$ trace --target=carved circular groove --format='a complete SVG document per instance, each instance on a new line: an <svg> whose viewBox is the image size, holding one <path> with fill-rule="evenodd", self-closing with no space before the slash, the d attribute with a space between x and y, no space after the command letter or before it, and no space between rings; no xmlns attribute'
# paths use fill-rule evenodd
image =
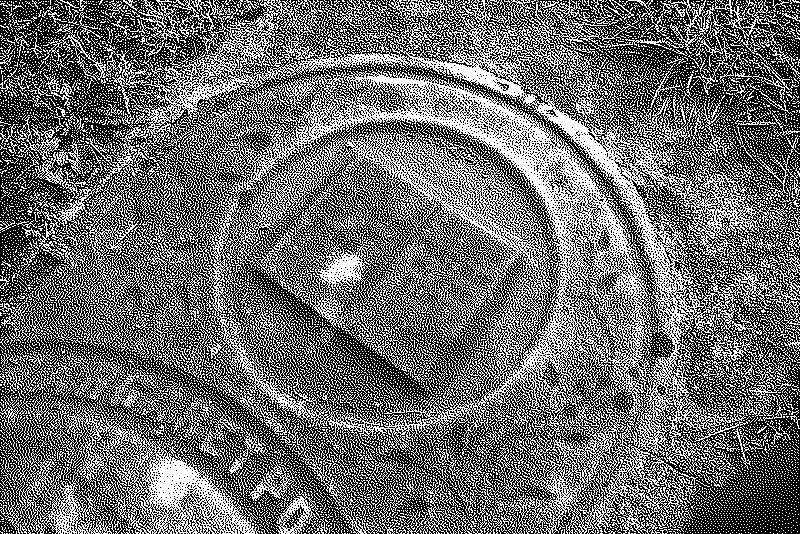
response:
<svg viewBox="0 0 800 534"><path fill-rule="evenodd" d="M303 460L284 464L309 481L307 494L340 532L334 499L355 531L380 532L402 525L408 532L578 532L594 525L616 472L656 432L662 390L675 355L672 273L639 196L587 130L518 86L475 68L390 56L359 56L297 63L238 82L198 113L177 124L161 156L116 176L73 225L78 252L20 312L15 343L0 346L0 370L19 367L35 342L43 346L38 369L20 369L15 380L19 387L41 379L45 390L68 392L71 405L113 397L120 375L109 373L97 351L109 351L134 360L162 362L151 385L121 399L130 430L159 429L174 384L163 384L172 367L213 386L260 419ZM217 455L223 441L233 454L249 449L238 430L219 442L218 425L184 425L181 419L166 426L187 430L182 449L212 461L211 474L238 486L236 496L272 507L265 517L273 528L280 517L298 522L304 505L282 490L282 478L240 481L234 459ZM81 359L100 381L89 383L43 364ZM145 439L173 446L173 433ZM270 487L285 500L265 500ZM25 390L19 403L36 407ZM28 420L47 421L46 414L29 414ZM259 422L241 414L249 429Z"/></svg>
<svg viewBox="0 0 800 534"><path fill-rule="evenodd" d="M215 294L219 317L238 369L281 404L303 417L361 429L418 426L486 409L521 394L532 411L553 403L547 397L559 390L619 390L631 381L629 373L652 349L651 337L664 338L660 308L654 303L651 258L643 250L637 221L608 180L613 170L593 138L552 108L510 84L498 94L496 79L461 70L455 76L439 63L408 69L344 59L275 75L264 89L247 94L229 111L245 129L240 138L255 161L255 176L246 183L246 200L232 203L219 239ZM551 383L540 376L546 361L562 379ZM253 139L270 139L270 143L253 148Z"/></svg>
<svg viewBox="0 0 800 534"><path fill-rule="evenodd" d="M499 151L474 138L430 120L370 120L333 131L300 148L267 172L268 177L255 187L256 202L238 205L225 234L227 259L221 292L232 335L264 380L288 397L303 399L303 408L332 417L388 425L408 422L413 412L422 420L476 404L504 384L524 365L524 347L533 343L552 312L558 273L557 246L549 211L527 176Z"/></svg>
<svg viewBox="0 0 800 534"><path fill-rule="evenodd" d="M103 347L72 343L0 347L0 451L4 460L0 481L1 494L0 503L0 528L12 528L19 532L56 532L68 526L74 532L208 532L257 534L267 532L349 532L331 498L313 474L267 425L219 394L198 384L195 380L165 367L147 365ZM19 357L13 361L5 358L9 348Z"/></svg>

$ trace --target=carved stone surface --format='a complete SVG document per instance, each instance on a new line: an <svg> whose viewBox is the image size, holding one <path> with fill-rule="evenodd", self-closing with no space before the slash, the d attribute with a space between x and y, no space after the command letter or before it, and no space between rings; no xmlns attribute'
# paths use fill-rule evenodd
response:
<svg viewBox="0 0 800 534"><path fill-rule="evenodd" d="M597 142L580 126L523 89L478 69L395 56L355 56L342 59L304 62L259 76L215 98L162 147L154 168L113 180L68 228L77 245L73 256L17 312L18 329L0 349L13 356L30 343L87 345L171 368L209 384L273 426L335 500L353 530L369 532L550 532L579 529L656 411L655 380L671 369L675 335L669 269L639 198Z"/></svg>

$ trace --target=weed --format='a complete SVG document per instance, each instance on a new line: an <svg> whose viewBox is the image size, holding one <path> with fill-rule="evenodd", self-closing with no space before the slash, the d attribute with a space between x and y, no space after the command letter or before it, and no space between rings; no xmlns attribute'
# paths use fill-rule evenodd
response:
<svg viewBox="0 0 800 534"><path fill-rule="evenodd" d="M47 242L60 222L60 212L107 173L107 147L127 133L140 115L166 102L166 89L179 66L206 53L218 44L225 29L237 20L254 12L248 0L220 2L209 0L100 0L93 2L62 0L0 0L0 227L23 223L29 242L20 244L17 250L6 247L0 261L16 267L23 252L35 243L58 250L58 244Z"/></svg>
<svg viewBox="0 0 800 534"><path fill-rule="evenodd" d="M578 0L570 4L580 23L581 35L573 41L579 49L604 54L635 56L639 67L657 71L660 81L652 96L651 106L656 114L689 126L693 132L722 132L735 138L743 151L793 199L800 198L800 56L800 0Z"/></svg>

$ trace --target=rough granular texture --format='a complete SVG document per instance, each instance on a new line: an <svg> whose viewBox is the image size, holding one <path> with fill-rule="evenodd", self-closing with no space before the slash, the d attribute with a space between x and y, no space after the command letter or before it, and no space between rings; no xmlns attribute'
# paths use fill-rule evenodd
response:
<svg viewBox="0 0 800 534"><path fill-rule="evenodd" d="M273 278L332 324L356 337L376 353L420 382L427 382L443 347L459 335L490 298L494 287L503 279L518 255L513 245L434 196L396 177L368 160L360 159L345 168L340 175L321 185L317 197L273 248L266 259Z"/></svg>

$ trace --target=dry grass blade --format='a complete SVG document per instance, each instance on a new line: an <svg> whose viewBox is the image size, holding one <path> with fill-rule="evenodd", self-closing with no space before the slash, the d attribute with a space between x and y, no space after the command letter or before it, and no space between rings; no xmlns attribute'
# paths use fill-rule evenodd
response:
<svg viewBox="0 0 800 534"><path fill-rule="evenodd" d="M742 459L745 465L749 465L749 461L746 455L746 452L742 440L741 432L741 428L736 428L736 434L739 447L741 453Z"/></svg>
<svg viewBox="0 0 800 534"><path fill-rule="evenodd" d="M669 112L671 117L694 130L724 128L728 122L735 127L765 123L773 124L774 136L788 142L778 143L768 150L770 160L777 155L778 167L764 161L766 154L750 141L764 137L764 132L753 130L735 132L747 159L751 159L787 195L799 187L786 185L797 172L789 160L798 159L795 142L800 136L800 57L796 52L800 34L788 29L797 18L797 1L776 2L712 0L668 0L662 1L578 0L572 5L582 27L581 34L572 41L586 52L634 55L648 67L663 74L651 100L651 107L657 116ZM700 106L693 103L700 95L716 99L716 103ZM722 101L729 104L730 113L719 113ZM681 89L671 90L669 85L676 85Z"/></svg>
<svg viewBox="0 0 800 534"><path fill-rule="evenodd" d="M700 443L712 438L731 431L737 431L745 427L755 423L771 421L785 421L789 420L794 421L795 417L788 415L776 415L778 416L757 417L741 420L733 424L707 434L700 438L693 440L697 443Z"/></svg>
<svg viewBox="0 0 800 534"><path fill-rule="evenodd" d="M226 28L249 10L251 0L166 0L162 2L131 0L98 0L94 2L67 0L17 0L0 4L0 92L0 218L25 221L28 239L35 241L47 238L60 223L60 210L67 207L63 200L104 174L110 161L109 148L135 124L143 112L164 104L169 69L195 58L218 44ZM0 261L17 266L21 253L10 251ZM46 187L48 194L33 193ZM27 250L32 242L19 245Z"/></svg>

